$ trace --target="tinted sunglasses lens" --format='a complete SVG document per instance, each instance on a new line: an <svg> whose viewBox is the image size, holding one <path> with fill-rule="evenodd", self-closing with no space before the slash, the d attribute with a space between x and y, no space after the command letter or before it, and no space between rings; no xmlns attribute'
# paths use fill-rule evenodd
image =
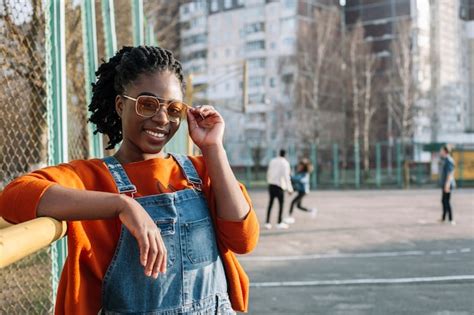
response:
<svg viewBox="0 0 474 315"><path fill-rule="evenodd" d="M138 114L146 117L150 117L154 115L158 110L160 106L159 102L158 101L155 97L147 96L139 96L137 99L137 112Z"/></svg>
<svg viewBox="0 0 474 315"><path fill-rule="evenodd" d="M173 121L177 121L182 118L183 118L186 111L186 106L183 102L177 101L173 101L168 104L168 109L167 111L169 119Z"/></svg>

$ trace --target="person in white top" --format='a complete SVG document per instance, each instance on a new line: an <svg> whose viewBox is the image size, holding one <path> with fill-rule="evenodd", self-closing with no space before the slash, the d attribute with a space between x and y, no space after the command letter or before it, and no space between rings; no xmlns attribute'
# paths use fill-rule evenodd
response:
<svg viewBox="0 0 474 315"><path fill-rule="evenodd" d="M288 225L282 221L284 198L284 191L288 191L291 195L293 191L290 174L291 174L291 170L289 162L285 159L286 151L284 150L280 150L279 156L272 159L269 164L267 172L267 181L269 185L269 192L270 198L268 206L265 228L270 229L272 226L270 222L270 217L274 199L277 198L279 203L279 212L277 228L288 228Z"/></svg>

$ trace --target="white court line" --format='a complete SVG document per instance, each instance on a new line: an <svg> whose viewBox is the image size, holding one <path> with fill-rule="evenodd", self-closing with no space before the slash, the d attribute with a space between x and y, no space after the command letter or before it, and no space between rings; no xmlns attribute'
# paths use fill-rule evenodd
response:
<svg viewBox="0 0 474 315"><path fill-rule="evenodd" d="M466 253L470 252L470 248L466 248L459 250L434 251L429 252L423 251L406 251L384 252L360 253L349 253L345 254L341 253L335 254L315 254L305 255L283 256L257 256L239 257L239 261L283 261L306 260L320 259L343 258L366 258L387 257L410 256L437 255L443 254L443 253L447 254Z"/></svg>
<svg viewBox="0 0 474 315"><path fill-rule="evenodd" d="M356 279L334 280L297 281L269 282L263 282L251 283L250 286L258 288L267 287L285 287L308 286L327 286L350 285L391 284L411 284L433 282L463 281L470 281L474 280L474 275L460 275L456 276L425 277L404 278L372 279Z"/></svg>

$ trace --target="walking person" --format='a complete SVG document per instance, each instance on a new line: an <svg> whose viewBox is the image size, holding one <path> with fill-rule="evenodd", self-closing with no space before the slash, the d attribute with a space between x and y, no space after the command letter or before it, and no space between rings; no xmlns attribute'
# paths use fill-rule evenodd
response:
<svg viewBox="0 0 474 315"><path fill-rule="evenodd" d="M271 229L272 225L270 221L271 212L274 200L277 199L279 204L278 224L275 226L280 229L287 229L289 225L283 222L284 193L286 190L291 194L293 191L290 175L291 175L291 170L289 162L285 159L286 151L280 149L279 156L272 159L269 164L267 172L267 177L269 196L270 197L268 206L265 227L267 229Z"/></svg>
<svg viewBox="0 0 474 315"><path fill-rule="evenodd" d="M90 121L96 125L97 131L106 134L109 140L108 150L120 146L114 155L101 159L78 160L42 169L18 178L8 185L0 196L0 215L14 224L45 216L67 221L68 256L61 274L55 305L55 314L153 314L157 315L190 314L231 314L248 309L249 280L234 254L248 254L256 245L259 233L258 222L249 197L244 187L238 183L230 167L223 143L225 123L222 117L212 106L206 105L193 109L182 101L185 87L181 65L168 50L150 46L122 47L109 61L102 63L96 73L97 81L93 86ZM176 133L183 119L188 121L189 135L202 152L202 157L163 153L163 148Z"/></svg>
<svg viewBox="0 0 474 315"><path fill-rule="evenodd" d="M288 224L292 224L296 221L293 216L293 211L296 205L297 208L305 212L312 213L313 217L317 214L317 208L312 208L310 209L303 206L302 203L303 198L309 193L310 189L309 185L310 181L310 174L313 170L313 166L309 159L303 157L297 165L296 174L291 177L292 184L294 189L297 193L297 196L292 200L291 205L289 211L289 216L284 219L284 222Z"/></svg>
<svg viewBox="0 0 474 315"><path fill-rule="evenodd" d="M441 165L440 180L440 184L442 191L442 206L443 210L442 217L440 222L444 222L448 218L450 223L454 225L456 224L453 218L453 213L450 200L451 198L451 193L455 186L454 172L455 168L455 164L453 159L450 154L452 150L450 146L445 145L440 149Z"/></svg>

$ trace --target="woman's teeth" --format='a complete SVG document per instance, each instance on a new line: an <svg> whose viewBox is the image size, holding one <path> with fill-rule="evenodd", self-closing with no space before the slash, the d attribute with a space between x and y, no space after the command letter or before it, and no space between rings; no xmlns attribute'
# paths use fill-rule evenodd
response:
<svg viewBox="0 0 474 315"><path fill-rule="evenodd" d="M154 132L150 130L145 130L145 132L152 136L160 138L164 138L165 136L165 134L164 133Z"/></svg>

